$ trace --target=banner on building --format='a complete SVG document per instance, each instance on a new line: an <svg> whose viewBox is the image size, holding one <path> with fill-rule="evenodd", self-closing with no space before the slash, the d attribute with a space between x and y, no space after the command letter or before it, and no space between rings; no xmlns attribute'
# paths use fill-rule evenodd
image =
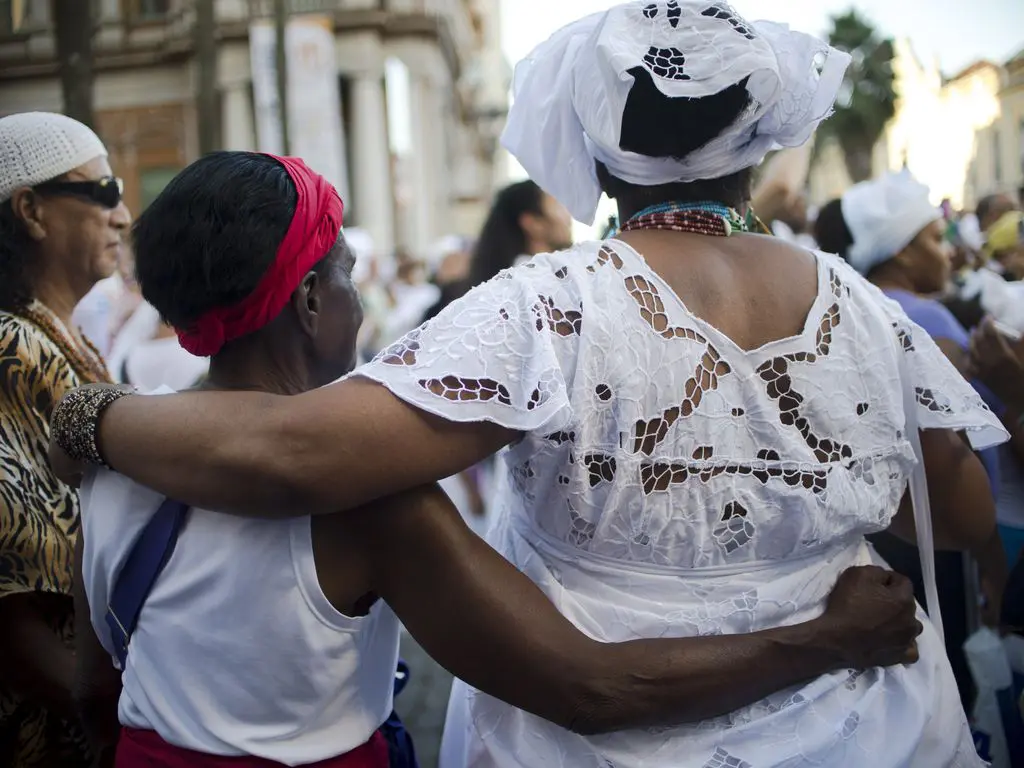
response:
<svg viewBox="0 0 1024 768"><path fill-rule="evenodd" d="M343 198L348 199L348 177L338 75L335 57L335 41L331 19L325 16L308 14L294 16L288 20L285 33L288 78L287 89L290 154L304 159L309 166L333 183ZM276 37L274 25L268 21L255 21L250 28L250 52L258 149L275 155L284 152L276 74Z"/></svg>

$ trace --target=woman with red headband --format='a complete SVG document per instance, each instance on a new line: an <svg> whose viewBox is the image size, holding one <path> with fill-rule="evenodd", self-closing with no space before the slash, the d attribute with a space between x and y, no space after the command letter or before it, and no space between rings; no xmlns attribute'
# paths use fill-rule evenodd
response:
<svg viewBox="0 0 1024 768"><path fill-rule="evenodd" d="M379 729L390 714L400 618L422 645L453 673L492 695L573 730L592 732L683 721L718 714L800 681L836 669L900 663L914 659L913 639L918 629L908 583L873 568L850 569L840 580L823 617L797 626L724 638L657 639L610 645L593 641L573 627L528 579L471 532L437 487L409 491L353 514L266 521L189 509L108 470L97 470L83 485L83 547L79 552L84 624L78 655L82 712L97 740L120 738L117 768L304 765L338 768L385 768L390 758ZM328 383L352 369L361 310L350 276L354 259L341 234L342 204L333 188L298 160L246 153L208 155L179 174L136 224L137 275L144 295L179 332L183 347L213 359L204 389L247 390L291 396ZM710 675L728 656L730 671ZM124 674L111 670L110 657L118 658ZM118 694L117 721L108 701ZM337 483L353 481L340 471Z"/></svg>

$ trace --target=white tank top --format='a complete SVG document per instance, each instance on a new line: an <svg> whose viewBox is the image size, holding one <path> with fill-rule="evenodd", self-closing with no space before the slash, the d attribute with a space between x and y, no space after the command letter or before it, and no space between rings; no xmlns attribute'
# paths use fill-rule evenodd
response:
<svg viewBox="0 0 1024 768"><path fill-rule="evenodd" d="M252 755L295 766L346 753L366 742L390 714L400 632L398 618L379 600L365 618L347 618L332 607L318 584L312 548L310 519L257 520L192 509L167 566L149 594L130 643L119 706L119 721L127 727L154 730L170 744L215 755ZM89 600L92 625L106 650L114 657L114 646L104 616L113 581L142 530L163 499L157 493L110 471L99 470L82 485L82 513L84 544L83 580Z"/></svg>

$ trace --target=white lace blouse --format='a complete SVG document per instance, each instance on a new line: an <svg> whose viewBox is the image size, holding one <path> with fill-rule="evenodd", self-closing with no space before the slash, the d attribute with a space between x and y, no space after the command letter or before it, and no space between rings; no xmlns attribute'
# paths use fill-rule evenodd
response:
<svg viewBox="0 0 1024 768"><path fill-rule="evenodd" d="M525 433L506 453L490 542L538 584L571 621L598 640L739 633L803 621L819 614L839 572L872 561L864 536L889 526L916 460L904 430L903 386L914 388L920 427L966 430L977 448L1005 440L1004 429L929 338L895 305L836 258L818 255L818 295L801 333L746 352L691 312L633 248L614 239L536 258L477 288L356 372L380 382L405 401L452 421L488 420ZM979 766L948 664L936 633L929 627L921 640L922 661L911 667L829 675L708 723L589 737L575 735L456 683L442 757L443 768L502 766L588 768L756 768L771 766Z"/></svg>

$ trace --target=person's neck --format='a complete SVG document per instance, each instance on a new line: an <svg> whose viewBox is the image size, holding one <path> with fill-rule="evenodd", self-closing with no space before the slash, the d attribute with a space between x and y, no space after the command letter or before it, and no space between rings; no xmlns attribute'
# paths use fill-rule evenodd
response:
<svg viewBox="0 0 1024 768"><path fill-rule="evenodd" d="M72 326L72 316L75 308L88 292L75 289L66 279L61 279L53 275L43 273L35 280L34 291L34 297L51 311L69 330Z"/></svg>
<svg viewBox="0 0 1024 768"><path fill-rule="evenodd" d="M618 213L620 226L631 219L638 213L651 205L655 203L624 198L618 198L617 203Z"/></svg>
<svg viewBox="0 0 1024 768"><path fill-rule="evenodd" d="M553 250L549 245L535 238L527 237L525 252L519 255L532 257Z"/></svg>
<svg viewBox="0 0 1024 768"><path fill-rule="evenodd" d="M698 201L668 199L639 199L635 200L627 198L620 198L616 200L618 209L620 223L625 223L642 211L655 205L678 202L683 204ZM716 200L710 202L718 202L728 207L735 208L743 214L742 206L737 206L729 202Z"/></svg>
<svg viewBox="0 0 1024 768"><path fill-rule="evenodd" d="M883 268L871 275L870 280L877 287L882 290L899 290L914 294L918 293L912 279L904 272L900 270L892 270Z"/></svg>
<svg viewBox="0 0 1024 768"><path fill-rule="evenodd" d="M276 355L273 350L255 349L255 344L243 339L230 344L211 359L209 373L203 385L204 389L261 391L274 394L289 395L299 394L310 389L308 368L296 359L294 355Z"/></svg>

